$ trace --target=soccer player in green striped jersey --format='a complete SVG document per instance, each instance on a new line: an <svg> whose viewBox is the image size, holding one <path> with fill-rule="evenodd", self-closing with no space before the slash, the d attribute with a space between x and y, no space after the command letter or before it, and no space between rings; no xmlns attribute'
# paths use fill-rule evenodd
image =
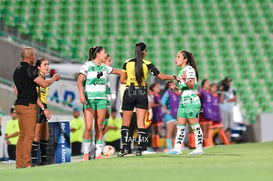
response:
<svg viewBox="0 0 273 181"><path fill-rule="evenodd" d="M80 95L80 102L83 104L87 104L86 112L85 117L86 117L85 122L85 129L83 139L84 137L83 143L84 155L83 159L88 161L89 156L88 152L88 148L91 142L91 133L93 122L93 118L95 118L95 126L97 129L96 136L97 134L96 147L96 159L103 158L101 154L102 150L103 124L104 119L105 119L107 103L106 94L106 90L107 74L119 74L119 70L113 68L101 63L106 59L107 55L104 48L100 46L97 46L89 49L89 56L88 61L84 63L80 71L80 74L78 79L78 83L77 83ZM82 83L86 79L85 89L84 91Z"/></svg>
<svg viewBox="0 0 273 181"><path fill-rule="evenodd" d="M181 147L185 137L186 131L186 123L189 123L194 133L195 137L195 141L196 149L189 154L203 154L202 143L203 145L203 134L198 120L200 108L201 108L201 103L199 98L197 95L197 82L199 75L195 60L191 52L184 50L178 52L176 58L176 65L182 67L177 77L182 78L177 83L178 88L182 91L177 115L177 132L175 142L175 148L171 151L166 154L181 154Z"/></svg>

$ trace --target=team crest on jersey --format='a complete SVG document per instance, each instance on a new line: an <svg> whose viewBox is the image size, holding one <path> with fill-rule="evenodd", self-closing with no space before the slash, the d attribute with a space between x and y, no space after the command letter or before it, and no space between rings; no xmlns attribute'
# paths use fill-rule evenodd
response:
<svg viewBox="0 0 273 181"><path fill-rule="evenodd" d="M97 77L98 79L102 77L103 76L103 72L102 71L98 71L97 73Z"/></svg>

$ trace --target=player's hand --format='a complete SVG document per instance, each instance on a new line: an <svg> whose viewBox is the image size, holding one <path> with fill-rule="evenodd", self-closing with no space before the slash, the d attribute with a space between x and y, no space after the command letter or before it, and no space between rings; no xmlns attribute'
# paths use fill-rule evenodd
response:
<svg viewBox="0 0 273 181"><path fill-rule="evenodd" d="M187 78L186 72L185 70L184 74L181 75L182 80L185 82Z"/></svg>
<svg viewBox="0 0 273 181"><path fill-rule="evenodd" d="M50 119L51 117L51 112L47 109L45 109L44 112L44 114L47 119Z"/></svg>
<svg viewBox="0 0 273 181"><path fill-rule="evenodd" d="M167 115L168 114L170 114L172 113L168 110L166 110Z"/></svg>
<svg viewBox="0 0 273 181"><path fill-rule="evenodd" d="M108 119L110 116L109 111L107 109L106 112L105 118Z"/></svg>
<svg viewBox="0 0 273 181"><path fill-rule="evenodd" d="M80 102L83 104L87 104L86 98L84 97L80 97Z"/></svg>
<svg viewBox="0 0 273 181"><path fill-rule="evenodd" d="M55 81L58 81L60 79L60 75L58 74L54 74L53 78L54 78Z"/></svg>

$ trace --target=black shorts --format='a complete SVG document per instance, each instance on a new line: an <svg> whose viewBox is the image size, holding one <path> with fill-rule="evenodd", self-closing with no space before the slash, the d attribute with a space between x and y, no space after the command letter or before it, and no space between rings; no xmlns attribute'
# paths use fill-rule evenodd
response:
<svg viewBox="0 0 273 181"><path fill-rule="evenodd" d="M144 109L148 109L148 100L147 93L147 89L146 87L144 88L136 88L132 89L130 88L126 88L123 96L122 109L122 110L129 111L133 111L135 107L137 108Z"/></svg>
<svg viewBox="0 0 273 181"><path fill-rule="evenodd" d="M45 115L44 114L43 110L39 107L38 108L37 114L38 112L37 122L35 123L43 123L47 121L47 119ZM46 109L47 107L47 105L45 104L43 104Z"/></svg>

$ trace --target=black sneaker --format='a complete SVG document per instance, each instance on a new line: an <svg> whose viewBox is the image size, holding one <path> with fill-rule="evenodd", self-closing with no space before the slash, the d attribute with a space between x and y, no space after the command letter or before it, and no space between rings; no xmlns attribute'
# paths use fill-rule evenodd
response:
<svg viewBox="0 0 273 181"><path fill-rule="evenodd" d="M128 154L128 150L126 149L122 150L117 154L118 157L122 157Z"/></svg>
<svg viewBox="0 0 273 181"><path fill-rule="evenodd" d="M136 156L142 156L142 151L141 150L137 150L136 152Z"/></svg>
<svg viewBox="0 0 273 181"><path fill-rule="evenodd" d="M41 161L40 166L43 166L48 165L48 162L42 162Z"/></svg>

